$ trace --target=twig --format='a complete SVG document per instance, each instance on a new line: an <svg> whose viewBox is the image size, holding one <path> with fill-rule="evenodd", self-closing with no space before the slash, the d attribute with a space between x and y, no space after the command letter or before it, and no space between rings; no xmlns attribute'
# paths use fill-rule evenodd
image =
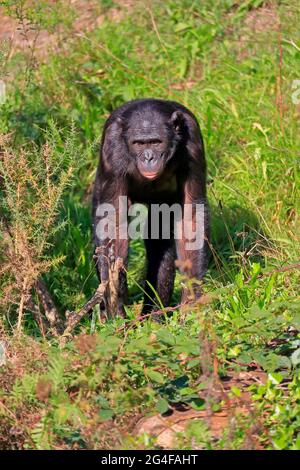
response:
<svg viewBox="0 0 300 470"><path fill-rule="evenodd" d="M43 280L41 278L36 281L35 286L34 286L39 299L43 307L45 315L49 323L51 328L53 328L54 333L57 337L62 330L62 323L57 310L55 306L51 296Z"/></svg>
<svg viewBox="0 0 300 470"><path fill-rule="evenodd" d="M45 318L44 319L39 307L39 306L34 303L32 296L28 299L27 303L27 307L32 313L39 327L43 337L45 340L47 330L49 329L49 325Z"/></svg>
<svg viewBox="0 0 300 470"><path fill-rule="evenodd" d="M146 8L150 15L152 24L155 32L160 43L165 53L169 56L169 54L162 40L156 24L153 14L152 10L148 7L146 7Z"/></svg>
<svg viewBox="0 0 300 470"><path fill-rule="evenodd" d="M187 308L191 309L200 305L204 305L209 302L207 301L208 296L207 295L203 295L203 296L196 300L191 301L182 303L177 305L173 307L166 307L162 309L154 311L148 314L142 314L137 317L132 321L128 322L123 326L116 330L116 332L120 332L130 327L130 326L134 326L139 322L144 321L151 317L154 317L164 315L167 313L173 312L180 309Z"/></svg>
<svg viewBox="0 0 300 470"><path fill-rule="evenodd" d="M66 312L67 322L67 326L64 331L61 340L63 344L68 336L70 336L72 331L79 322L83 317L85 315L89 313L95 306L100 304L103 301L105 301L105 296L107 291L108 283L109 282L105 282L100 284L95 293L89 301L77 312Z"/></svg>
<svg viewBox="0 0 300 470"><path fill-rule="evenodd" d="M113 255L113 248L112 253L109 257L108 274L108 279L100 283L95 293L89 301L77 312L66 312L67 324L61 338L61 344L65 343L68 336L70 336L72 331L82 318L92 310L98 304L101 308L101 315L100 319L107 318L115 316L118 308L119 275L124 266L122 258L118 257L114 260ZM95 251L101 253L101 247Z"/></svg>
<svg viewBox="0 0 300 470"><path fill-rule="evenodd" d="M282 42L284 42L293 46L296 50L300 52L300 47L297 46L297 45L292 39L290 40L284 38L283 37Z"/></svg>
<svg viewBox="0 0 300 470"><path fill-rule="evenodd" d="M18 334L20 334L21 333L23 316L24 308L26 304L28 293L28 281L27 277L26 277L23 282L22 290L21 295L18 312L18 316L17 329Z"/></svg>
<svg viewBox="0 0 300 470"><path fill-rule="evenodd" d="M280 268L281 269L276 269L266 272L262 273L257 276L257 280L266 276L270 276L276 273L281 273L290 271L300 269L300 263L295 263L297 264L293 264ZM250 281L251 282L252 277L243 282L247 285Z"/></svg>

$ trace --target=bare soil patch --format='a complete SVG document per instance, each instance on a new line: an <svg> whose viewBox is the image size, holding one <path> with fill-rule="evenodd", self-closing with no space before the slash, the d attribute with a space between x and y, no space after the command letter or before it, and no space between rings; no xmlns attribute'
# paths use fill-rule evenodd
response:
<svg viewBox="0 0 300 470"><path fill-rule="evenodd" d="M217 382L209 393L216 399L219 399L223 405L218 412L213 412L208 409L198 411L184 406L178 406L171 408L169 412L164 415L159 414L149 417L142 418L137 424L134 431L137 436L146 433L157 438L157 444L165 449L172 449L176 448L177 434L185 432L189 424L193 421L203 421L206 425L213 439L218 440L222 435L224 431L233 432L237 424L238 416L245 416L251 423L250 428L246 422L246 432L247 448L257 449L261 448L258 437L258 432L262 431L261 427L255 417L254 405L251 399L250 393L247 390L250 385L254 383L265 383L267 378L266 373L259 369L243 372L229 372L230 375ZM240 396L236 396L230 393L232 387L240 389Z"/></svg>
<svg viewBox="0 0 300 470"><path fill-rule="evenodd" d="M70 8L75 12L75 18L70 29L66 29L63 25L57 27L55 34L43 29L37 32L34 28L30 32L30 25L22 24L17 20L5 14L4 8L0 6L0 43L5 42L9 44L10 56L17 51L29 49L34 46L38 56L41 57L51 48L55 48L59 42L72 36L75 34L88 32L100 26L106 18L111 21L118 22L122 19L128 10L133 7L134 3L132 0L126 0L124 1L118 0L114 2L114 6L106 10L102 8L100 2L96 0L87 1L85 0L69 0ZM27 30L24 35L24 25Z"/></svg>

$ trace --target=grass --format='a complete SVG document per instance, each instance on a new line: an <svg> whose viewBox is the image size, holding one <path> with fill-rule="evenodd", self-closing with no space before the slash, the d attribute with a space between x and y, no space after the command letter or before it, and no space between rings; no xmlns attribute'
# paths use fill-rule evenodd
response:
<svg viewBox="0 0 300 470"><path fill-rule="evenodd" d="M7 45L3 45L1 65L8 89L7 101L1 105L0 132L9 136L8 146L17 167L20 154L27 156L31 181L40 183L41 201L56 204L56 216L38 259L31 257L32 263L45 263L40 271L62 316L67 310L78 309L98 286L92 260L90 207L91 189L97 163L97 147L103 123L112 109L130 99L149 96L177 100L191 109L199 120L203 133L208 164L209 198L212 216L212 258L206 278L203 303L183 313L176 311L161 324L149 319L143 322L135 321L143 294L139 286L143 278L144 249L137 241L131 245L129 275L130 297L126 330L120 318L100 326L95 316L82 322L79 335L61 350L56 339L42 336L32 311L27 304L22 313L22 333L16 333L24 275L18 277L19 269L0 270L0 305L2 345L8 358L0 368L0 448L90 448L159 448L159 440L148 433L134 434L135 425L142 416L162 413L181 404L200 412L206 409L206 419L190 421L186 432L180 434L172 445L177 448L227 449L232 448L300 449L300 425L299 366L300 362L299 233L299 106L292 101L293 81L298 79L297 66L299 59L299 10L296 2L231 1L221 2L168 0L162 3L154 0L148 7L138 0L127 9L106 1L99 5L106 17L100 26L73 35L69 11L64 27L68 39L58 45L58 53L34 51L34 56L21 50L7 60ZM51 185L62 178L57 161L65 173L71 167L72 179L61 194L46 198L42 156L45 145L50 145L53 164L58 173L51 173ZM40 206L24 182L26 204L21 200L21 211L33 218L36 231L27 237L29 247L37 247L36 232L42 236L45 222L35 218ZM49 20L33 7L29 17L36 31L60 29L63 20L53 12ZM7 187L1 189L4 215L11 224L16 219L12 240L17 247L20 215L15 216L9 205ZM228 422L216 439L207 417L227 407ZM248 396L240 382L232 380L225 394L222 378L251 371L255 379L247 388ZM2 224L0 260L7 264L5 228ZM232 417L228 410L228 401L239 405ZM179 282L177 278L173 305L179 298ZM7 180L13 175L1 167L1 173ZM117 22L110 14L113 8L117 10ZM262 371L264 380L256 379Z"/></svg>

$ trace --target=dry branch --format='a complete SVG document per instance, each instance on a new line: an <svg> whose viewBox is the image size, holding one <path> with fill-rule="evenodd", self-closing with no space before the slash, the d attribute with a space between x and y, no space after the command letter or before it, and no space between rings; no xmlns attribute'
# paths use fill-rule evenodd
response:
<svg viewBox="0 0 300 470"><path fill-rule="evenodd" d="M57 310L50 294L43 280L40 277L36 282L34 286L39 299L43 307L45 315L56 337L62 332L63 326Z"/></svg>
<svg viewBox="0 0 300 470"><path fill-rule="evenodd" d="M65 338L71 335L71 332L83 317L85 315L91 312L91 311L96 305L100 305L103 301L104 303L108 284L107 282L100 284L95 293L89 301L77 312L71 312L67 311L66 313L67 325L63 333L62 338Z"/></svg>
<svg viewBox="0 0 300 470"><path fill-rule="evenodd" d="M91 312L96 305L99 305L100 311L100 320L104 320L106 318L111 318L115 316L117 311L118 305L119 275L124 266L122 258L117 258L116 260L110 259L109 266L109 280L100 283L95 293L89 301L77 312L66 312L66 326L61 339L63 345L76 326L83 317Z"/></svg>

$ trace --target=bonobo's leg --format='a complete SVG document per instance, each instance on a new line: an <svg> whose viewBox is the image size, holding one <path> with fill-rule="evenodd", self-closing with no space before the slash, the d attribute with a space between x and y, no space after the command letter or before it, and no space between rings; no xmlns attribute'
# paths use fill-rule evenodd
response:
<svg viewBox="0 0 300 470"><path fill-rule="evenodd" d="M111 264L118 258L122 259L123 268L119 272L118 295L118 310L117 314L124 316L124 304L127 300L127 285L126 272L128 261L128 237L125 230L125 238L119 223L127 218L127 206L128 200L126 196L126 187L120 183L118 184L110 184L110 181L100 181L98 174L96 178L93 199L93 219L94 239L96 247L95 252L96 267L98 276L100 282L104 282L109 280L109 271ZM111 228L104 224L104 220L110 220ZM108 219L108 213L110 213L110 217Z"/></svg>
<svg viewBox="0 0 300 470"><path fill-rule="evenodd" d="M149 239L145 240L145 244L147 256L147 274L145 286L145 292L143 312L144 314L149 312L153 309L153 305L155 300L155 294L147 282L148 281L156 291L164 306L170 305L169 304L173 290L175 274L175 251L174 240L153 240Z"/></svg>
<svg viewBox="0 0 300 470"><path fill-rule="evenodd" d="M182 237L176 239L176 247L179 271L190 279L201 280L206 272L209 256L209 217L207 200L205 196L201 195L201 188L193 181L184 185L183 202L184 200L183 213L183 226ZM196 282L191 284L194 299L201 297L201 289L199 283ZM183 288L181 302L184 303L188 301L190 290L187 288Z"/></svg>

